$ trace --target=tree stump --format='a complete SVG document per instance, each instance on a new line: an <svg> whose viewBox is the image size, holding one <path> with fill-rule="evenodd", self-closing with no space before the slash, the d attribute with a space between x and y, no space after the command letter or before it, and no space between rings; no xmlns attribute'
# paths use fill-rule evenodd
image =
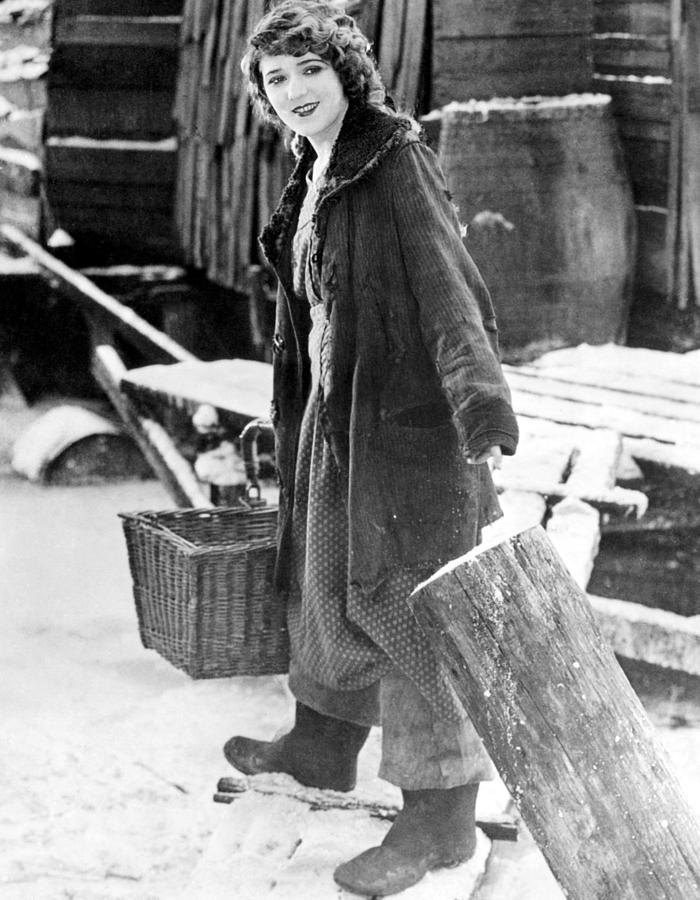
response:
<svg viewBox="0 0 700 900"><path fill-rule="evenodd" d="M416 590L410 602L521 813L567 896L576 900L683 900L700 896L700 829L649 719L598 628L589 601L568 572L542 527L535 526L489 548L476 550L446 566Z"/></svg>

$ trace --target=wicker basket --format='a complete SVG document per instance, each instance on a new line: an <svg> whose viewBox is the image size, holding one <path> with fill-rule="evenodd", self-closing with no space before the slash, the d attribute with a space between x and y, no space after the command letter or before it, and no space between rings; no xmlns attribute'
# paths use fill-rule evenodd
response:
<svg viewBox="0 0 700 900"><path fill-rule="evenodd" d="M288 670L288 638L285 609L275 601L271 585L275 558L277 509L263 506L255 508L236 507L122 514L142 645L151 648L194 678L205 678L283 673Z"/></svg>

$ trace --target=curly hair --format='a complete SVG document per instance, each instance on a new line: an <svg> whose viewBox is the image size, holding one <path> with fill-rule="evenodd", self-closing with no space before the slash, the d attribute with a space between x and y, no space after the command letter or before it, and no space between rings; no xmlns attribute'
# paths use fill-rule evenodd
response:
<svg viewBox="0 0 700 900"><path fill-rule="evenodd" d="M248 40L248 48L240 66L248 81L247 87L256 112L263 121L270 122L278 127L283 127L266 96L259 65L263 57L269 55L303 56L307 53L314 53L330 64L337 74L349 102L374 105L386 109L386 94L368 40L359 29L352 17L339 10L336 4L314 0L282 0L259 21Z"/></svg>

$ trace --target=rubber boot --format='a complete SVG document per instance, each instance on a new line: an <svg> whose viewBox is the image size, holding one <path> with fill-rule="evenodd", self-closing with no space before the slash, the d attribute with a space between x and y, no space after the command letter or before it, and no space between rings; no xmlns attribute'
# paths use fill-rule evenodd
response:
<svg viewBox="0 0 700 900"><path fill-rule="evenodd" d="M403 791L404 804L380 846L371 848L338 867L334 874L335 881L345 890L367 897L383 897L398 893L417 883L432 869L456 866L472 856L476 846L475 807L478 787L477 783L448 789Z"/></svg>
<svg viewBox="0 0 700 900"><path fill-rule="evenodd" d="M357 779L357 757L369 734L370 728L327 716L297 702L295 724L289 733L272 742L256 740L240 736L232 737L224 746L224 756L239 771L251 775L267 772L283 772L291 775L303 785L346 792L354 789Z"/></svg>

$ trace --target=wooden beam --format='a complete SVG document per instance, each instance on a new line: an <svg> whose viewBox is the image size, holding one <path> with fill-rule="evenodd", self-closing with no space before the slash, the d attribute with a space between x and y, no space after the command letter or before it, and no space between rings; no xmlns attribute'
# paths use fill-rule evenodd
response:
<svg viewBox="0 0 700 900"><path fill-rule="evenodd" d="M4 239L36 262L44 274L56 282L61 291L79 304L89 315L106 317L112 326L129 341L152 356L178 362L193 361L197 359L194 355L152 326L133 311L100 289L86 277L58 260L14 226L1 225L0 233Z"/></svg>
<svg viewBox="0 0 700 900"><path fill-rule="evenodd" d="M686 900L700 891L700 828L653 726L597 626L588 599L566 570L543 529L539 525L490 548L481 548L447 565L413 593L410 604L534 837L569 900L658 897L668 900Z"/></svg>
<svg viewBox="0 0 700 900"><path fill-rule="evenodd" d="M213 506L200 485L191 467L181 454L163 427L158 423L139 414L132 403L118 388L126 369L114 348L106 343L95 346L93 353L93 373L112 403L129 432L138 444L157 476L178 506L196 508Z"/></svg>
<svg viewBox="0 0 700 900"><path fill-rule="evenodd" d="M700 676L700 616L683 616L673 612L649 607L619 599L605 598L589 595L599 628L617 655Z"/></svg>

